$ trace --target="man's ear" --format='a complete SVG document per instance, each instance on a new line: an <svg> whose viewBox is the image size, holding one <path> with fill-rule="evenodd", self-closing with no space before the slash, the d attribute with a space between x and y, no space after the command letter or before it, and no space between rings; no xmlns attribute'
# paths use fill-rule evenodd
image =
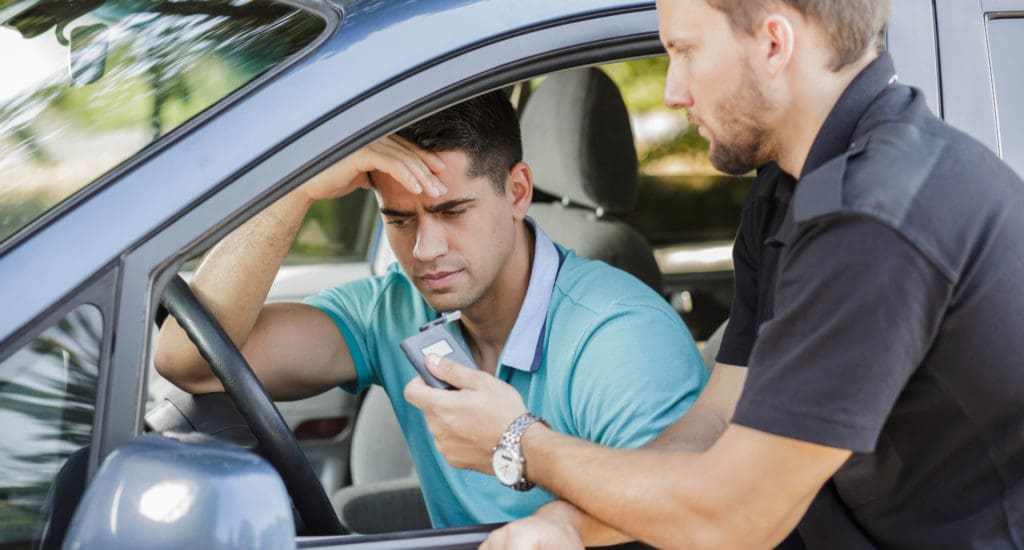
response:
<svg viewBox="0 0 1024 550"><path fill-rule="evenodd" d="M528 209L532 201L533 186L532 175L530 168L525 162L519 161L510 171L506 184L506 192L510 194L512 198L513 216L516 221L522 220L525 216Z"/></svg>
<svg viewBox="0 0 1024 550"><path fill-rule="evenodd" d="M762 60L768 75L773 78L778 76L789 64L793 56L795 44L795 34L793 25L788 14L772 13L765 17L760 27L758 38L761 43Z"/></svg>

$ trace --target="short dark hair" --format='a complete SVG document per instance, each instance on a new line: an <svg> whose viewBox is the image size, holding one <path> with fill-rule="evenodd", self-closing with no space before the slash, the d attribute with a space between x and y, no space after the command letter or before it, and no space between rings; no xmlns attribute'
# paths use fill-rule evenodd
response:
<svg viewBox="0 0 1024 550"><path fill-rule="evenodd" d="M709 5L727 15L733 28L751 35L756 25L763 20L771 4L780 3L790 6L807 18L822 25L833 50L833 58L830 64L830 70L837 71L859 59L869 47L874 47L880 54L884 46L884 31L890 12L890 0L707 0Z"/></svg>
<svg viewBox="0 0 1024 550"><path fill-rule="evenodd" d="M513 167L522 160L522 144L519 123L514 109L507 95L499 89L464 101L420 120L398 131L398 135L429 152L458 151L466 152L470 160L469 177L488 176L492 181L499 194L504 194L507 175Z"/></svg>

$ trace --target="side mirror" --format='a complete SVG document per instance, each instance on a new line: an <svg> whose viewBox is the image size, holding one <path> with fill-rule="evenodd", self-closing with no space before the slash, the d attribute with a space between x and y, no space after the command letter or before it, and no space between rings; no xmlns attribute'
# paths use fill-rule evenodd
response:
<svg viewBox="0 0 1024 550"><path fill-rule="evenodd" d="M104 24L98 23L76 27L71 30L69 44L69 67L72 88L94 83L105 74L109 40L107 32L109 28Z"/></svg>
<svg viewBox="0 0 1024 550"><path fill-rule="evenodd" d="M272 466L256 455L210 437L197 434L177 434L172 437L148 434L124 443L108 456L93 478L75 512L63 548L187 548L199 546L210 549L253 548L295 548L295 527L290 501L283 483Z"/></svg>

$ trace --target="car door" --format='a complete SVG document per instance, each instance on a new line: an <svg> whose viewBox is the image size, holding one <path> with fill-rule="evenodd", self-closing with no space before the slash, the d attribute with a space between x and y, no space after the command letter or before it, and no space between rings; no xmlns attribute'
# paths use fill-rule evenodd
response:
<svg viewBox="0 0 1024 550"><path fill-rule="evenodd" d="M977 2L961 2L954 0L937 0L935 4L937 28L939 34L938 61L942 77L942 114L947 121L970 134L995 151L1020 174L1024 174L1024 109L1020 98L1024 96L1024 78L1019 57L1024 48L1024 0L981 0Z"/></svg>

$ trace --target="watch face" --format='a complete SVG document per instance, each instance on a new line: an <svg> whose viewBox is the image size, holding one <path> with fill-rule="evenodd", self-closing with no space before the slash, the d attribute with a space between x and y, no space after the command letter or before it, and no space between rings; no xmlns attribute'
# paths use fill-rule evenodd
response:
<svg viewBox="0 0 1024 550"><path fill-rule="evenodd" d="M504 446L499 446L494 452L492 456L492 466L498 480L505 485L510 486L517 484L520 480L522 476L521 464L516 453Z"/></svg>

